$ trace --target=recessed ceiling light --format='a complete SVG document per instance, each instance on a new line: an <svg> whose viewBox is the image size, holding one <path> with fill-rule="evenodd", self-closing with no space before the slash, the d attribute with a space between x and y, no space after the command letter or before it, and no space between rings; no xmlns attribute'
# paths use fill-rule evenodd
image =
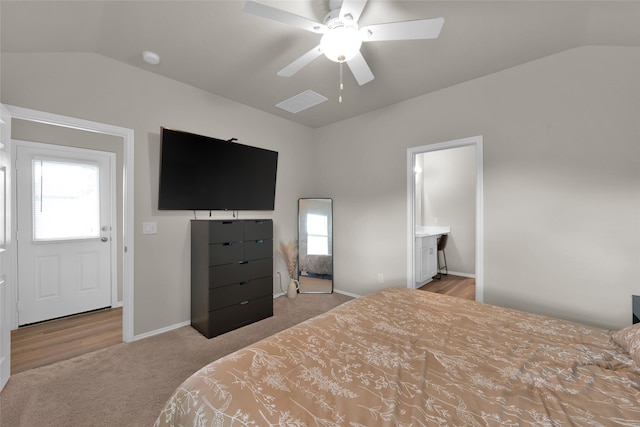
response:
<svg viewBox="0 0 640 427"><path fill-rule="evenodd" d="M142 54L143 60L147 63L153 65L157 65L160 63L160 59L159 55L153 52L149 51L143 51Z"/></svg>

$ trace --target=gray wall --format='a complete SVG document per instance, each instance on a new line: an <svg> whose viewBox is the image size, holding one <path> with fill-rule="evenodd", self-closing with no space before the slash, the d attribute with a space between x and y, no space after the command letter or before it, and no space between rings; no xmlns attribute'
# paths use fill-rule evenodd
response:
<svg viewBox="0 0 640 427"><path fill-rule="evenodd" d="M407 201L406 196L406 149L483 134L484 144L484 301L616 329L631 322L631 295L640 293L640 134L640 48L582 47L554 55L316 130L314 134L317 161L332 164L331 173L319 176L319 183L334 199L335 287L363 295L387 286L406 286ZM385 273L385 284L376 283L377 272Z"/></svg>
<svg viewBox="0 0 640 427"><path fill-rule="evenodd" d="M407 189L406 149L476 135L484 135L485 301L607 327L619 327L630 323L630 295L640 291L640 132L637 122L640 115L640 48L581 47L319 129L312 130L182 84L93 54L2 54L2 102L135 129L135 334L189 320L189 213L156 211L160 125L164 125L217 137L237 137L241 142L280 151L274 218L276 238L287 241L296 237L297 198L320 195L334 198L335 288L358 294L367 294L383 287L406 285ZM158 236L142 236L142 221L158 220ZM286 276L284 264L276 258L276 267ZM377 284L377 272L383 272L386 282ZM331 165L321 173L314 165Z"/></svg>
<svg viewBox="0 0 640 427"><path fill-rule="evenodd" d="M275 212L241 212L241 218L262 217L273 218L275 242L295 239L297 235L297 199L311 193L312 183L307 159L312 158L309 132L307 128L203 91L95 54L24 54L2 53L1 102L5 103L134 129L135 185L134 334L141 334L189 320L190 316L190 255L189 220L194 218L194 212L157 211L160 127L165 126L225 139L235 137L242 143L279 151L279 162ZM142 221L158 221L158 235L142 235ZM281 258L274 256L274 268L286 277L286 268ZM232 213L214 213L212 218L230 218ZM197 212L199 219L209 218L208 212ZM274 283L274 292L280 292L278 283Z"/></svg>
<svg viewBox="0 0 640 427"><path fill-rule="evenodd" d="M422 166L422 172L418 177L422 182L420 199L422 203L420 225L427 226L450 226L451 230L445 250L449 272L473 276L475 272L476 194L476 146L466 146L452 149L433 151L417 155Z"/></svg>

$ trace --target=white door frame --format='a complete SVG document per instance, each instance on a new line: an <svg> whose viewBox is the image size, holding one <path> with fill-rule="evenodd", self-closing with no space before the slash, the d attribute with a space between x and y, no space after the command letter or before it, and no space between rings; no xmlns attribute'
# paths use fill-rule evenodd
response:
<svg viewBox="0 0 640 427"><path fill-rule="evenodd" d="M476 210L475 263L476 301L483 302L484 266L484 259L483 240L484 236L483 221L483 138L481 135L461 139L409 148L407 152L407 269L407 288L415 288L415 181L414 168L416 155L423 153L467 146L474 146L476 150Z"/></svg>
<svg viewBox="0 0 640 427"><path fill-rule="evenodd" d="M124 147L123 206L123 229L121 233L124 248L123 261L123 341L129 342L134 340L134 265L134 152L134 131L131 129L70 117L9 105L4 105L10 113L12 119L17 119L114 136L122 138ZM17 328L17 285L13 279L9 297L13 302L14 310L10 311L12 329ZM17 259L14 252L12 263L12 271L13 277L17 277ZM13 210L12 214L15 215L15 194L11 194ZM12 236L15 236L14 222L12 222Z"/></svg>
<svg viewBox="0 0 640 427"><path fill-rule="evenodd" d="M3 198L0 202L0 213L4 220L0 225L0 261L3 265L0 265L0 393L10 377L11 351L11 330L10 326L11 316L10 312L14 306L10 300L12 276L13 243L11 239L11 209L10 188L12 176L11 171L11 120L9 111L0 103L0 176L1 194Z"/></svg>

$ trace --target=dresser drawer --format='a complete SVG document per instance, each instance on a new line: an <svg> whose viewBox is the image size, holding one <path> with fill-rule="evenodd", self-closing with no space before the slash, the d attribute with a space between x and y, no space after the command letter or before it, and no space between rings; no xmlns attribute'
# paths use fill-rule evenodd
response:
<svg viewBox="0 0 640 427"><path fill-rule="evenodd" d="M209 243L223 243L237 241L242 241L244 237L244 225L242 221L210 221L209 228Z"/></svg>
<svg viewBox="0 0 640 427"><path fill-rule="evenodd" d="M238 304L244 301L251 300L266 296L273 296L273 281L271 276L245 282L237 283L215 288L209 290L209 306L210 310L215 310L229 306Z"/></svg>
<svg viewBox="0 0 640 427"><path fill-rule="evenodd" d="M259 298L242 302L236 305L209 312L209 322L208 326L209 334L209 338L249 324L268 317L273 316L273 297L270 295Z"/></svg>
<svg viewBox="0 0 640 427"><path fill-rule="evenodd" d="M236 263L244 260L244 242L229 242L225 243L209 244L209 265L212 266L225 264Z"/></svg>
<svg viewBox="0 0 640 427"><path fill-rule="evenodd" d="M236 263L209 267L210 276L209 279L209 288L213 288L235 283L251 280L263 277L272 277L272 272L273 262L272 258L265 258L263 259L253 260L240 263Z"/></svg>
<svg viewBox="0 0 640 427"><path fill-rule="evenodd" d="M272 239L273 235L272 228L273 230L272 221L270 220L245 220L244 223L245 227L244 232L244 240L261 240Z"/></svg>
<svg viewBox="0 0 640 427"><path fill-rule="evenodd" d="M255 260L263 258L273 258L273 240L264 240L248 241L244 242L244 260Z"/></svg>
<svg viewBox="0 0 640 427"><path fill-rule="evenodd" d="M243 261L255 260L263 258L273 258L273 240L256 240L258 241L237 242L233 242L210 244L209 249L209 265L212 266L235 263Z"/></svg>

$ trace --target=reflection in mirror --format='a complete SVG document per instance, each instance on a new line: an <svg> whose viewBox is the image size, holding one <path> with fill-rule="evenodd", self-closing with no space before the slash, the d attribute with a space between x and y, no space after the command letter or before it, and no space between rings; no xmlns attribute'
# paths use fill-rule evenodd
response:
<svg viewBox="0 0 640 427"><path fill-rule="evenodd" d="M332 211L332 199L324 198L300 198L298 209L298 276L300 293L333 293L333 272Z"/></svg>

